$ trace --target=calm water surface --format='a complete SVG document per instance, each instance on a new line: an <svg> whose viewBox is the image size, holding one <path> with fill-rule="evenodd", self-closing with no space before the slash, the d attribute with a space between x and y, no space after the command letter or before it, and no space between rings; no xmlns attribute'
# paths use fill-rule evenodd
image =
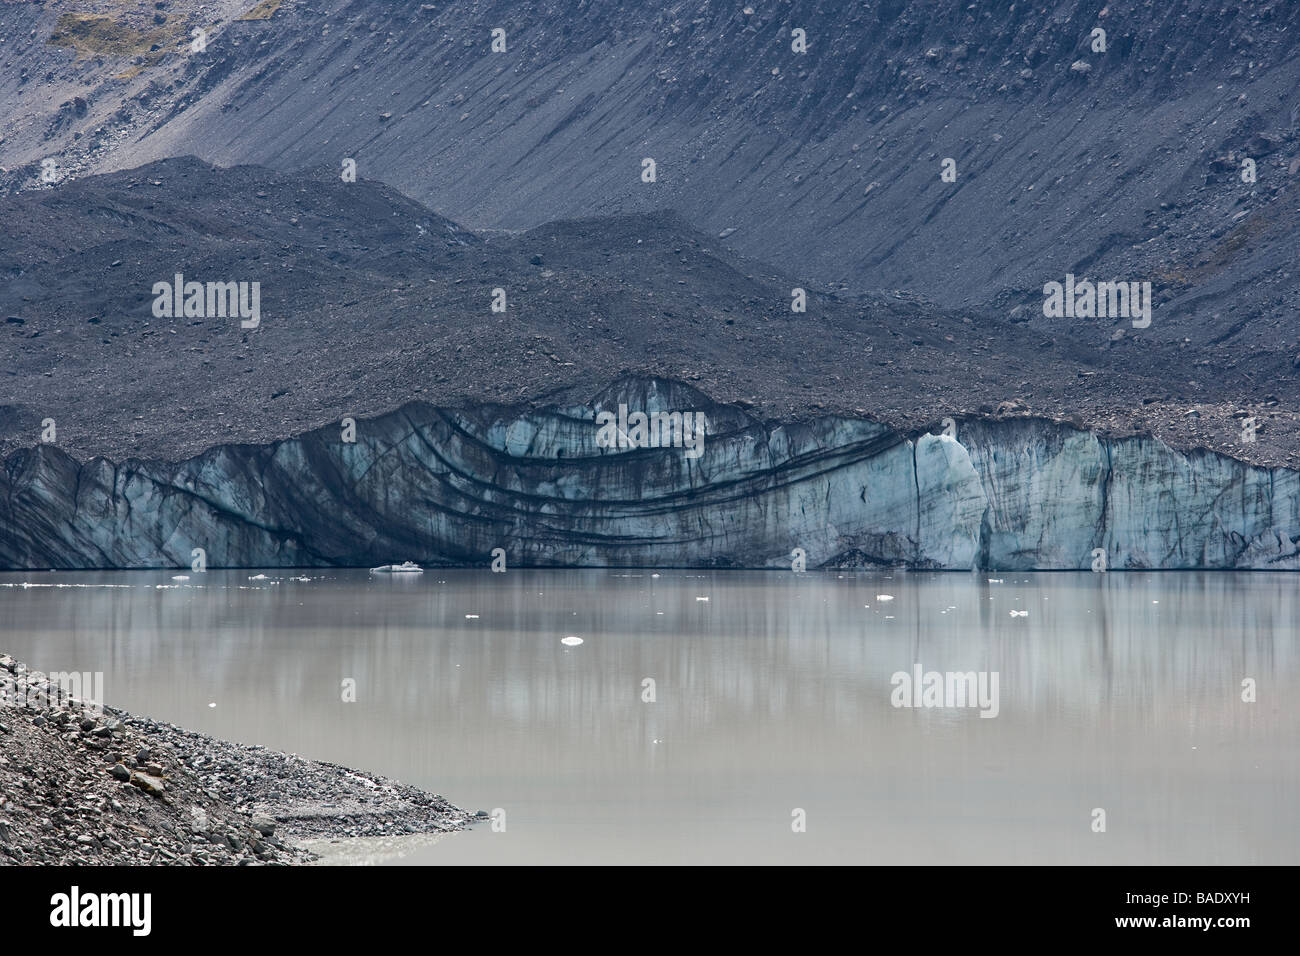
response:
<svg viewBox="0 0 1300 956"><path fill-rule="evenodd" d="M1293 698L1300 684L1300 576L1262 573L1060 574L645 572L490 572L485 569L395 577L351 571L214 571L173 581L171 572L0 574L0 648L45 671L103 671L107 703L212 734L369 770L432 790L467 809L505 810L505 833L484 825L444 839L416 841L381 857L393 863L1146 863L1300 863L1300 722ZM891 676L919 662L925 670L998 672L999 714L988 720L971 708L908 709L891 706ZM1093 808L1106 811L1106 833L1092 832ZM1244 678L1257 684L1257 703L1241 701ZM340 699L346 678L356 680L357 703ZM791 832L794 809L806 812L806 833ZM645 679L654 680L655 702L643 702Z"/></svg>

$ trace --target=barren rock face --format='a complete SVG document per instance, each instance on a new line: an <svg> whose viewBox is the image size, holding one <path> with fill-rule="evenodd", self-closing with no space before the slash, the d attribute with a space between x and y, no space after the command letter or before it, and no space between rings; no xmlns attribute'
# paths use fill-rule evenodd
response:
<svg viewBox="0 0 1300 956"><path fill-rule="evenodd" d="M4 473L0 564L10 568L189 567L198 548L210 566L376 565L405 557L432 564L486 565L499 547L511 565L567 567L634 566L789 568L799 548L808 567L900 566L949 569L1300 568L1300 475L1290 470L1257 468L1214 453L1182 454L1151 438L1110 439L1038 419L952 422L953 435L903 435L877 423L834 417L787 425L764 424L687 386L660 379L620 379L584 405L517 413L496 405L449 410L418 404L355 425L355 442L345 441L343 428L327 428L268 446L223 446L178 463L93 460L83 465L48 447L13 454ZM673 413L705 415L706 429L693 449L667 425ZM628 440L605 442L599 421L610 414ZM633 417L638 412L663 426L648 439Z"/></svg>
<svg viewBox="0 0 1300 956"><path fill-rule="evenodd" d="M358 161L359 176L384 182L471 228L526 229L554 219L676 208L696 227L748 256L792 264L809 284L854 290L907 289L949 307L984 307L1028 317L1041 284L1083 265L1100 277L1151 280L1167 316L1148 333L1168 343L1227 336L1240 347L1270 348L1298 285L1288 258L1297 225L1294 164L1299 150L1294 80L1300 10L1289 0L1141 2L980 5L957 0L864 4L693 2L690 6L538 0L391 5L365 0L270 4L173 2L165 9L86 11L83 2L6 3L0 46L11 54L0 66L0 184L40 189L41 161L54 157L65 176L124 169L188 153L225 166L252 162L286 171ZM644 158L656 159L659 179L648 189L637 175ZM1113 330L1103 323L1088 323L1090 342L1103 345ZM203 54L189 49L191 28L211 31ZM1239 180L1243 157L1259 165L1255 184ZM505 52L491 53L492 29L505 30ZM944 159L955 162L955 182L939 179Z"/></svg>

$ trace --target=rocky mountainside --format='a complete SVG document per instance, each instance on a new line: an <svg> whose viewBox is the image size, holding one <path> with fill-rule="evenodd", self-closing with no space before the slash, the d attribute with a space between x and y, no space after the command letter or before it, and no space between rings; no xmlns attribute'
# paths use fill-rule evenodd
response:
<svg viewBox="0 0 1300 956"><path fill-rule="evenodd" d="M356 160L359 171L474 229L524 229L557 219L676 209L691 226L745 255L782 263L803 284L854 291L904 289L948 307L977 308L1052 336L1068 321L1041 316L1042 286L1070 274L1153 282L1158 304L1147 340L1228 345L1265 391L1300 352L1294 314L1300 169L1300 6L1289 0L1068 0L1055 4L913 0L870 3L596 2L592 0L455 0L405 5L363 0L170 0L129 6L97 0L5 0L0 9L0 180L7 189L41 188L41 161L55 159L60 177L127 168L187 153L223 165L256 163L288 171ZM1071 332L1102 348L1123 324L1081 318ZM1256 163L1256 182L1242 182L1242 160ZM641 181L646 158L656 161L656 182ZM941 162L954 160L956 181L941 180ZM504 52L493 52L493 29L501 29Z"/></svg>
<svg viewBox="0 0 1300 956"><path fill-rule="evenodd" d="M367 0L114 4L102 0L0 2L0 441L4 462L0 561L14 567L169 566L208 539L216 564L385 563L398 551L433 561L474 561L495 540L525 563L770 565L799 541L817 565L1083 567L1100 547L1116 567L1291 567L1295 476L1300 465L1300 331L1297 327L1300 7L1276 0L1244 4L1067 1L1050 7L909 0L876 4L625 4L455 0L397 8ZM636 382L700 389L728 428L699 461L591 454L585 409L602 389L648 400ZM1150 316L1050 313L1045 285L1074 278L1150 284ZM326 441L347 420L379 422L379 434L339 451ZM556 454L516 460L520 428ZM861 495L883 472L886 510Z"/></svg>

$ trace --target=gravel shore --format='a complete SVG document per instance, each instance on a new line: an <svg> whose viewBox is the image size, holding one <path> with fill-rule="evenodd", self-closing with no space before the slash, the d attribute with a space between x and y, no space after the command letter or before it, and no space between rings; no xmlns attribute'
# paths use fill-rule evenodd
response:
<svg viewBox="0 0 1300 956"><path fill-rule="evenodd" d="M259 747L233 743L66 696L59 683L6 655L0 655L0 865L245 865L310 863L316 855L297 844L297 840L446 832L464 829L476 817L437 796L384 778Z"/></svg>

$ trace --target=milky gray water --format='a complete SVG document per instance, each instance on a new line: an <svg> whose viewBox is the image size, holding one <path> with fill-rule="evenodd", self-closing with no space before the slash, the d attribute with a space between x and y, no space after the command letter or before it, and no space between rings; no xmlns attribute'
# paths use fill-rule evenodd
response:
<svg viewBox="0 0 1300 956"><path fill-rule="evenodd" d="M391 577L352 571L214 571L173 581L173 572L0 574L0 649L44 671L103 671L107 703L208 733L365 769L429 789L470 810L503 811L499 833L487 824L438 840L392 841L357 858L397 863L1120 863L1203 864L1300 862L1300 718L1293 699L1300 686L1300 576L1262 573L1012 573L506 572L483 570ZM971 706L895 707L892 676L919 663L924 671L997 673L997 716ZM356 681L356 702L342 701L344 679ZM1242 701L1245 679L1254 681L1256 700Z"/></svg>

